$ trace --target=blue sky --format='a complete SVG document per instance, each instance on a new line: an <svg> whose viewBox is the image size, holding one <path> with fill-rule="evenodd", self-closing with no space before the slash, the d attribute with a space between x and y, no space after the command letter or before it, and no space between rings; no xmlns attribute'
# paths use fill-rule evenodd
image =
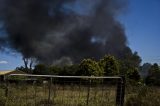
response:
<svg viewBox="0 0 160 106"><path fill-rule="evenodd" d="M129 0L129 4L127 9L119 18L125 29L126 34L128 38L128 43L131 48L133 51L137 51L138 53L141 57L143 61L142 62L142 63L147 62L152 62L150 63L158 62L156 63L160 64L160 46L159 48L160 42L160 0ZM15 69L15 67L22 65L23 65L22 57L19 55L4 53L0 52L0 70L6 70Z"/></svg>
<svg viewBox="0 0 160 106"><path fill-rule="evenodd" d="M129 45L133 51L137 51L141 57L143 61L143 63L145 62L149 62L153 63L156 62L160 64L160 46L159 48L160 42L159 43L160 39L160 0L130 0L128 8L128 11L120 17L120 20L123 25L124 25L126 33L127 36L129 41Z"/></svg>
<svg viewBox="0 0 160 106"><path fill-rule="evenodd" d="M10 70L14 69L18 66L24 65L23 64L22 57L19 55L4 53L5 52L2 53L1 51L0 56L0 70Z"/></svg>

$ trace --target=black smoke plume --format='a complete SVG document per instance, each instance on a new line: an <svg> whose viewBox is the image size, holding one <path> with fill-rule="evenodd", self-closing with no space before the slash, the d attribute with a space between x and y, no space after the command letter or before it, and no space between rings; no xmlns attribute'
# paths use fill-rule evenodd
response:
<svg viewBox="0 0 160 106"><path fill-rule="evenodd" d="M0 20L3 31L7 34L5 36L0 36L0 48L8 48L16 51L22 54L26 58L36 58L40 62L48 64L56 63L57 60L66 58L74 62L78 62L84 58L93 58L98 59L106 54L111 54L121 59L124 55L126 50L128 50L131 52L129 47L127 45L127 39L122 26L116 18L122 11L126 2L123 0L0 0Z"/></svg>

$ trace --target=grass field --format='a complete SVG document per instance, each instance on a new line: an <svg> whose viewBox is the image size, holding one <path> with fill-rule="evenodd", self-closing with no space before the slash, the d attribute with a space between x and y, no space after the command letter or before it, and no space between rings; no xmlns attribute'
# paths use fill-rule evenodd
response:
<svg viewBox="0 0 160 106"><path fill-rule="evenodd" d="M153 87L143 86L130 86L126 88L125 103L126 101L125 105L128 106L160 106L160 87L155 87L151 86Z"/></svg>
<svg viewBox="0 0 160 106"><path fill-rule="evenodd" d="M50 86L46 85L26 85L13 85L13 84L8 86L9 90L8 91L8 95L6 99L5 94L5 89L0 89L1 100L0 100L2 104L0 105L13 106L57 106L87 106L85 105L92 106L114 106L116 102L115 103L116 95L116 87L99 87L95 86L90 87L82 85L81 86L75 85L52 85L51 88L50 92L48 88Z"/></svg>
<svg viewBox="0 0 160 106"><path fill-rule="evenodd" d="M14 84L10 84L8 87L8 95L6 98L5 94L5 90L3 85L1 85L0 92L0 106L88 106L115 106L116 102L116 86L90 86L90 87L82 85L51 85L51 90L48 89L49 86L44 84L45 85L34 85L28 84L22 83L24 84L17 84L19 85ZM160 106L160 88L158 87L137 86L128 86L126 87L125 100L125 105L128 106Z"/></svg>

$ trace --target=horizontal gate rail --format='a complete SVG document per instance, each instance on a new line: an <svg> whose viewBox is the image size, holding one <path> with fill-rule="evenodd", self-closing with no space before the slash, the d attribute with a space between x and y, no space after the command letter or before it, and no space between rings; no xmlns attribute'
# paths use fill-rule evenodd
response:
<svg viewBox="0 0 160 106"><path fill-rule="evenodd" d="M48 77L52 78L50 77L55 78L85 78L98 79L120 79L123 77L115 76L105 76L103 77L99 76L101 77L97 76L66 76L52 75L42 75L28 74L11 74L7 76L21 76L34 77Z"/></svg>
<svg viewBox="0 0 160 106"><path fill-rule="evenodd" d="M51 89L52 80L55 78L61 78L74 79L72 78L79 79L90 79L91 82L91 79L116 79L118 80L117 85L116 96L116 100L115 102L116 106L123 106L124 104L125 88L125 77L123 76L67 76L51 75L43 75L27 74L9 74L11 75L7 75L6 78L6 97L8 94L8 80L10 79L7 79L11 76L18 76L16 77L20 76L31 77L36 77L49 78L50 80L49 87L48 102L50 101L50 97ZM87 101L86 103L87 105L88 106L88 101L90 89L90 85L91 86L89 82Z"/></svg>

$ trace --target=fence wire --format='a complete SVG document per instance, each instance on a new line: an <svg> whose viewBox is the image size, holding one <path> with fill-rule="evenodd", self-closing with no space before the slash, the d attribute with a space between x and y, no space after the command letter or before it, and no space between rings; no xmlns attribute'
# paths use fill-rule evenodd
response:
<svg viewBox="0 0 160 106"><path fill-rule="evenodd" d="M122 106L123 104L123 98L120 98L124 96L122 92L125 89L121 89L121 81L122 83L121 77L98 77L76 76L57 76L37 75L10 75L7 79L5 84L4 85L4 89L0 89L1 90L2 90L0 95L5 95L6 99L5 102L5 106L113 106L117 105L118 106Z"/></svg>

